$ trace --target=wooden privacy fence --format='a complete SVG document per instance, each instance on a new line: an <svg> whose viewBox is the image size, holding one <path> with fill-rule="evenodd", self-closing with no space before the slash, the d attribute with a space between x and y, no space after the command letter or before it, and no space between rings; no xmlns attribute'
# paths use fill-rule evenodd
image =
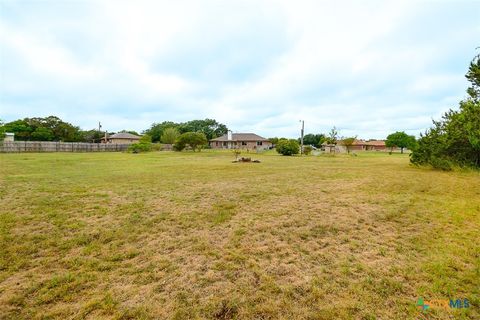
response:
<svg viewBox="0 0 480 320"><path fill-rule="evenodd" d="M0 141L0 153L23 152L105 152L126 151L129 145L127 144L95 143L60 142L38 141L16 141L8 142Z"/></svg>

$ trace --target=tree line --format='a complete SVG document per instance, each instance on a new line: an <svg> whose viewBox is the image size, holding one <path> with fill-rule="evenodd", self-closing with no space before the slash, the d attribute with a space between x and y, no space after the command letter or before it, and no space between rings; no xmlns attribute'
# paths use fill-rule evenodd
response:
<svg viewBox="0 0 480 320"><path fill-rule="evenodd" d="M15 140L26 141L52 141L75 142L99 142L104 137L106 132L98 129L85 130L81 130L80 127L64 121L58 117L54 116L43 117L26 118L4 123L0 119L0 139L7 132L15 133ZM212 139L227 133L227 127L213 119L205 119L203 120L194 120L182 123L178 123L167 121L159 123L155 123L148 129L142 133L151 136L151 142L174 143L180 135L189 132L196 132L203 133L207 139ZM127 130L120 131L140 135L135 131ZM116 132L108 132L110 135Z"/></svg>
<svg viewBox="0 0 480 320"><path fill-rule="evenodd" d="M321 133L315 134L308 134L304 136L303 143L304 145L303 150L303 154L308 154L312 152L312 148L321 148L322 144L325 143L335 145L339 144L345 147L348 153L350 153L352 147L357 139L357 136L339 138L339 133L336 127L334 127L326 134ZM405 148L414 149L417 144L415 136L406 134L404 131L398 131L387 136L385 144L392 152L393 148L399 148L402 154ZM277 152L283 155L294 155L300 153L300 148L301 138L295 139L279 138L275 137L268 140L276 146Z"/></svg>
<svg viewBox="0 0 480 320"><path fill-rule="evenodd" d="M189 132L198 132L203 133L208 140L210 140L223 135L227 133L228 129L226 125L218 122L215 119L208 119L201 120L194 120L186 122L180 122L178 123L170 121L166 121L159 123L153 123L149 129L145 130L145 134L147 134L152 138L152 142L158 142L170 144L173 144L179 135Z"/></svg>

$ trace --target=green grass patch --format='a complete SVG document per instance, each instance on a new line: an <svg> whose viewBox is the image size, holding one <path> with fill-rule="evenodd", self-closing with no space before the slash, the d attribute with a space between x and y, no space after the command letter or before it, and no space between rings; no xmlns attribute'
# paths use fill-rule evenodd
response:
<svg viewBox="0 0 480 320"><path fill-rule="evenodd" d="M410 166L407 155L376 152L347 155L282 157L273 152L249 155L262 163L232 163L232 153L207 150L198 153L189 152L51 154L0 154L0 319L44 318L99 319L382 319L446 318L480 319L480 173L473 171L442 172ZM419 297L426 299L469 299L471 308L462 310L432 310L423 313L414 305Z"/></svg>

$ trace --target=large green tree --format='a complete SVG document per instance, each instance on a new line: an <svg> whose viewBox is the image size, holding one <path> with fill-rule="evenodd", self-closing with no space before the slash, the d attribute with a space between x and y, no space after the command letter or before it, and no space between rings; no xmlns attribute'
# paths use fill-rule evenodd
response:
<svg viewBox="0 0 480 320"><path fill-rule="evenodd" d="M81 140L84 142L96 143L100 142L103 137L105 136L105 132L101 131L100 131L97 129L93 129L89 130L83 131L80 132L81 136Z"/></svg>
<svg viewBox="0 0 480 320"><path fill-rule="evenodd" d="M42 127L37 127L32 133L30 137L31 137L31 140L38 141L52 141L54 138L54 134L50 128Z"/></svg>
<svg viewBox="0 0 480 320"><path fill-rule="evenodd" d="M16 140L48 141L82 141L83 137L80 128L72 125L72 124L62 121L60 118L53 116L43 118L39 117L30 118L26 118L22 120L16 120L5 124L3 127L6 132L14 132Z"/></svg>
<svg viewBox="0 0 480 320"><path fill-rule="evenodd" d="M181 124L170 121L163 121L165 122L157 123L153 123L151 127L144 132L144 133L149 135L152 139L152 142L160 142L164 131L169 128L178 128Z"/></svg>
<svg viewBox="0 0 480 320"><path fill-rule="evenodd" d="M472 60L470 64L469 69L466 75L466 78L470 81L471 85L467 90L467 92L470 96L470 100L474 101L478 103L480 98L480 54L479 54Z"/></svg>
<svg viewBox="0 0 480 320"><path fill-rule="evenodd" d="M448 170L454 165L462 167L471 167L480 168L480 61L480 55L477 55L472 61L466 76L472 85L467 90L469 97L459 103L459 110L450 110L444 114L441 120L437 121L433 121L433 127L422 134L417 146L411 155L411 163L423 165L427 164L437 168Z"/></svg>
<svg viewBox="0 0 480 320"><path fill-rule="evenodd" d="M391 148L397 147L401 149L401 153L403 153L404 149L407 148L412 149L415 147L416 141L415 137L411 135L409 135L402 131L403 132L396 132L389 135L388 135L385 143L386 147Z"/></svg>
<svg viewBox="0 0 480 320"><path fill-rule="evenodd" d="M277 137L273 137L268 139L269 141L270 142L274 145L276 145L280 139Z"/></svg>
<svg viewBox="0 0 480 320"><path fill-rule="evenodd" d="M166 129L171 128L176 128L179 132L181 134L188 132L203 132L208 140L221 136L227 133L228 129L225 125L220 123L213 119L205 119L203 120L192 120L187 122L181 123L177 123L169 121L165 121L160 123L154 123L150 128L145 131L145 133L151 136L153 142L160 142L163 134Z"/></svg>
<svg viewBox="0 0 480 320"><path fill-rule="evenodd" d="M165 144L174 144L180 135L179 131L175 128L171 127L173 128L166 128L163 132L162 136L161 137L161 142Z"/></svg>
<svg viewBox="0 0 480 320"><path fill-rule="evenodd" d="M179 129L180 133L193 132L200 132L204 133L207 139L210 140L217 137L221 136L227 133L228 129L225 125L220 123L213 119L207 119L201 120L195 120L189 121L185 123L180 124Z"/></svg>
<svg viewBox="0 0 480 320"><path fill-rule="evenodd" d="M4 123L2 119L0 119L0 140L3 140L5 136L5 132L6 132L4 127Z"/></svg>
<svg viewBox="0 0 480 320"><path fill-rule="evenodd" d="M208 141L204 133L200 132L188 132L181 134L177 140L174 147L175 150L180 151L184 149L187 144L194 151L201 151L202 148L206 145L207 145Z"/></svg>
<svg viewBox="0 0 480 320"><path fill-rule="evenodd" d="M320 147L320 146L326 139L325 135L323 134L308 134L304 136L304 145L312 145L316 147Z"/></svg>
<svg viewBox="0 0 480 320"><path fill-rule="evenodd" d="M139 133L133 130L122 130L118 132L121 133L129 133L134 135L141 136Z"/></svg>
<svg viewBox="0 0 480 320"><path fill-rule="evenodd" d="M29 140L31 134L35 129L30 126L25 120L14 120L16 121L9 122L4 124L3 127L5 132L11 132L15 134L15 139L18 140Z"/></svg>

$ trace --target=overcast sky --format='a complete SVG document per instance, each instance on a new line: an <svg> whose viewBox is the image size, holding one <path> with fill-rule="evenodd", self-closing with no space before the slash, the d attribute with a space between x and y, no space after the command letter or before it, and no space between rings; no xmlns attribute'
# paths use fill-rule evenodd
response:
<svg viewBox="0 0 480 320"><path fill-rule="evenodd" d="M215 118L236 132L254 132L264 136L298 136L301 118L305 120L306 133L326 132L335 125L343 136L357 135L362 138L383 138L392 131L401 130L416 135L430 126L432 118L437 118L466 95L467 82L464 75L473 56L479 52L480 40L480 1L264 1L200 0L151 1L14 1L0 0L0 118L9 121L25 117L56 115L84 129L95 128L101 120L104 129L111 131L126 129L142 131L155 122Z"/></svg>

